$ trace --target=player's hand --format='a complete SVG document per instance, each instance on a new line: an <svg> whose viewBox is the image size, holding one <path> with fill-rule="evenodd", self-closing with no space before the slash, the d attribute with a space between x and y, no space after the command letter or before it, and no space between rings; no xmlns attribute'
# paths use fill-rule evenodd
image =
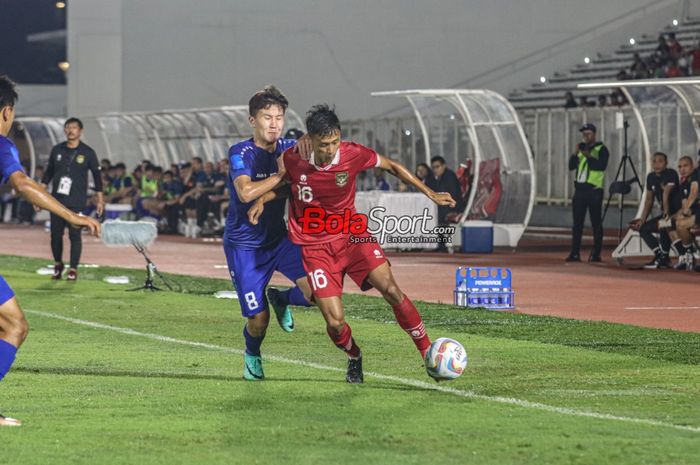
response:
<svg viewBox="0 0 700 465"><path fill-rule="evenodd" d="M631 229L638 232L642 224L642 220L639 218L633 220L628 224L630 228Z"/></svg>
<svg viewBox="0 0 700 465"><path fill-rule="evenodd" d="M264 203L258 198L253 204L248 211L248 216L249 222L253 225L257 225L260 217L264 210Z"/></svg>
<svg viewBox="0 0 700 465"><path fill-rule="evenodd" d="M105 204L101 202L96 204L96 213L98 217L101 217L103 215L105 207Z"/></svg>
<svg viewBox="0 0 700 465"><path fill-rule="evenodd" d="M688 209L686 209L682 211L682 215L686 217L690 217L691 215L691 211Z"/></svg>
<svg viewBox="0 0 700 465"><path fill-rule="evenodd" d="M69 222L74 226L78 228L86 227L90 232L90 234L94 236L99 237L101 233L101 224L93 218L81 215L74 215Z"/></svg>
<svg viewBox="0 0 700 465"><path fill-rule="evenodd" d="M443 206L448 206L452 208L456 207L456 202L449 193L443 192L438 193L434 193L429 196L431 200L438 205Z"/></svg>
<svg viewBox="0 0 700 465"><path fill-rule="evenodd" d="M39 206L35 205L33 207L35 212L37 212L37 213L41 211L42 210Z"/></svg>
<svg viewBox="0 0 700 465"><path fill-rule="evenodd" d="M299 154L301 159L305 161L309 161L310 160L313 149L310 136L307 134L305 134L297 140L296 150Z"/></svg>

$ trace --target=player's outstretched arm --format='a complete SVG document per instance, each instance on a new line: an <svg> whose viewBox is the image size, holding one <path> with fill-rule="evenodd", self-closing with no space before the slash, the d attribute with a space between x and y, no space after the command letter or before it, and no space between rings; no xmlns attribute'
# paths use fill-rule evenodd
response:
<svg viewBox="0 0 700 465"><path fill-rule="evenodd" d="M56 200L43 188L30 178L24 172L18 171L9 176L9 181L14 190L20 194L27 201L43 209L45 209L61 217L76 227L87 227L93 235L99 236L101 228L100 223L89 217L78 215L65 207Z"/></svg>
<svg viewBox="0 0 700 465"><path fill-rule="evenodd" d="M436 193L411 173L409 170L399 163L392 160L386 157L379 155L380 161L379 167L395 176L405 183L413 186L437 204L443 206L449 206L453 208L456 206L456 202L449 193Z"/></svg>

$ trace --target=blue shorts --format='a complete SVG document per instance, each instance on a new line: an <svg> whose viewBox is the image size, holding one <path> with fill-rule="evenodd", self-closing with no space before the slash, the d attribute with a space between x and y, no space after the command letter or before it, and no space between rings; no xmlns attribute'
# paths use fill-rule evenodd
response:
<svg viewBox="0 0 700 465"><path fill-rule="evenodd" d="M293 282L301 278L305 277L306 273L302 263L301 248L285 237L275 246L270 248L250 250L236 248L225 244L224 249L230 274L236 290L238 294L243 316L248 318L268 309L268 304L265 294L266 287L275 271L280 272Z"/></svg>
<svg viewBox="0 0 700 465"><path fill-rule="evenodd" d="M14 292L2 276L0 274L0 305L2 305L15 296Z"/></svg>

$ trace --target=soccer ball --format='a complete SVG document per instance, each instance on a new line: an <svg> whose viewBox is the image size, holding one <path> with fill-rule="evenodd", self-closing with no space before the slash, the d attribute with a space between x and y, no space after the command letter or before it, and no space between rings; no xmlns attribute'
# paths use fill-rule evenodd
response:
<svg viewBox="0 0 700 465"><path fill-rule="evenodd" d="M435 379L440 380L448 380L457 378L462 374L467 364L467 354L465 349L458 341L448 338L439 338L433 342L425 357L425 366L429 375Z"/></svg>

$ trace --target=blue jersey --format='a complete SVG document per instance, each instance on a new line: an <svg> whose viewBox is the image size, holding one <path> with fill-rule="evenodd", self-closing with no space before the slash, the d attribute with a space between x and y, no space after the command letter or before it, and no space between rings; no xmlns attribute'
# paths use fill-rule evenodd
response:
<svg viewBox="0 0 700 465"><path fill-rule="evenodd" d="M227 182L230 194L230 201L226 223L224 238L225 243L233 247L244 249L253 249L269 247L278 243L287 233L284 217L286 199L278 199L267 203L257 225L253 225L249 222L247 214L252 202L244 203L238 198L233 183L238 176L245 175L250 177L251 181L256 182L266 179L278 171L277 159L285 150L296 145L297 140L279 139L273 152L269 152L257 146L250 139L238 143L231 147L229 151L230 170Z"/></svg>
<svg viewBox="0 0 700 465"><path fill-rule="evenodd" d="M0 184L3 184L7 182L11 174L18 171L25 172L20 162L18 150L13 142L6 137L0 135Z"/></svg>

